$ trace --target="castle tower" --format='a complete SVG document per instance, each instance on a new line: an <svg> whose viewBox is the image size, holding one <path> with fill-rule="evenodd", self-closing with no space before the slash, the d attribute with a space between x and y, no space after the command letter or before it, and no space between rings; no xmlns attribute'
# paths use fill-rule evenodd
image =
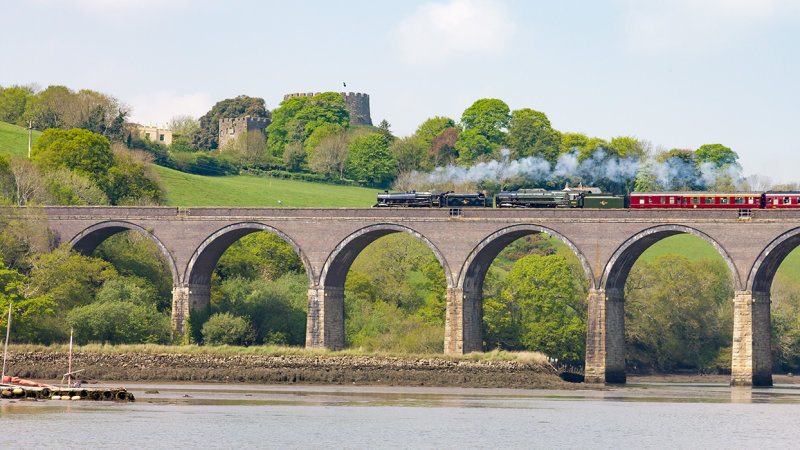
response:
<svg viewBox="0 0 800 450"><path fill-rule="evenodd" d="M343 98L345 103L345 107L350 114L350 125L373 125L370 114L369 95L364 93L358 93L348 92L350 93L341 92L340 94ZM304 97L312 97L320 93L294 93L284 95L284 101L291 98Z"/></svg>
<svg viewBox="0 0 800 450"><path fill-rule="evenodd" d="M272 122L269 118L245 116L237 118L224 118L219 120L219 131L218 148L222 149L231 141L239 137L242 133L257 130L265 134L265 128Z"/></svg>

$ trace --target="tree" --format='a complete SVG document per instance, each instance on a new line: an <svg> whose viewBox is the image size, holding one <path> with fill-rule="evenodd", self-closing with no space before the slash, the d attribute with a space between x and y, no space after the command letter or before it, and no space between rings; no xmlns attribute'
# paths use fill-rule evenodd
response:
<svg viewBox="0 0 800 450"><path fill-rule="evenodd" d="M3 155L0 155L0 205L6 203L12 203L15 199L16 185L15 178L8 161Z"/></svg>
<svg viewBox="0 0 800 450"><path fill-rule="evenodd" d="M15 203L19 206L23 206L31 204L48 204L50 199L46 189L47 183L37 168L26 158L12 158L9 162L9 170L13 176L13 180L15 197Z"/></svg>
<svg viewBox="0 0 800 450"><path fill-rule="evenodd" d="M304 269L303 263L292 247L277 235L269 232L258 232L243 237L234 243L225 251L217 264L215 271L223 280L235 277L243 277L249 279L275 280L287 273L302 273Z"/></svg>
<svg viewBox="0 0 800 450"><path fill-rule="evenodd" d="M255 339L255 334L252 326L247 318L238 317L226 312L212 315L202 328L204 343L210 345L234 345L245 346L251 344Z"/></svg>
<svg viewBox="0 0 800 450"><path fill-rule="evenodd" d="M460 129L453 127L445 129L433 138L430 148L429 157L433 166L441 166L454 163L458 156L456 148L460 133Z"/></svg>
<svg viewBox="0 0 800 450"><path fill-rule="evenodd" d="M390 182L396 172L396 162L392 157L386 137L379 133L374 133L355 138L349 145L349 155L348 168L354 179L375 185L382 186Z"/></svg>
<svg viewBox="0 0 800 450"><path fill-rule="evenodd" d="M110 149L109 141L101 135L82 129L74 129L67 131L56 129L48 129L41 136L32 150L32 160L37 167L48 171L63 168L67 168L87 177L101 186L105 180L105 176L114 163L114 156Z"/></svg>
<svg viewBox="0 0 800 450"><path fill-rule="evenodd" d="M32 98L26 104L26 108L24 119L32 121L36 129L41 130L45 130L51 128L65 128L74 126L74 115L73 110L74 103L73 99L74 93L68 88L64 86L49 86L48 88Z"/></svg>
<svg viewBox="0 0 800 450"><path fill-rule="evenodd" d="M273 121L267 129L269 148L273 155L282 156L285 146L293 142L299 142L305 145L306 140L312 135L317 128L330 124L346 129L349 125L349 114L344 104L344 99L339 93L331 92L324 92L309 98L305 97L291 98L282 102L280 107L273 112Z"/></svg>
<svg viewBox="0 0 800 450"><path fill-rule="evenodd" d="M507 275L504 288L498 298L487 299L484 306L484 320L487 343L491 346L539 351L566 362L580 362L584 359L586 325L583 307L576 308L580 303L576 298L579 294L572 280L572 272L564 257L557 255L529 255L518 260Z"/></svg>
<svg viewBox="0 0 800 450"><path fill-rule="evenodd" d="M267 149L266 138L262 132L257 130L242 132L235 140L229 143L224 151L232 153L240 165L245 166L250 166L261 167L266 165L269 159Z"/></svg>
<svg viewBox="0 0 800 450"><path fill-rule="evenodd" d="M418 126L415 134L421 138L430 145L436 136L440 135L445 130L449 128L455 128L456 124L454 120L450 118L441 116L437 116L428 119Z"/></svg>
<svg viewBox="0 0 800 450"><path fill-rule="evenodd" d="M459 160L466 164L473 162L481 155L491 153L505 141L505 129L509 126L510 116L509 108L503 101L496 99L480 99L462 113L461 123L464 128L464 132L460 134L456 147L459 153Z"/></svg>
<svg viewBox="0 0 800 450"><path fill-rule="evenodd" d="M117 272L109 263L99 259L81 255L72 251L68 244L64 244L50 253L38 254L33 257L30 279L31 291L39 295L50 295L59 311L68 311L74 307L91 303L97 293L106 281L117 276Z"/></svg>
<svg viewBox="0 0 800 450"><path fill-rule="evenodd" d="M13 301L12 312L15 331L15 336L30 335L25 331L34 325L36 321L44 315L51 315L55 305L50 296L32 294L29 285L29 279L15 270L7 268L0 257L0 311L5 320L0 320L0 326L5 327L9 320L7 316L9 306Z"/></svg>
<svg viewBox="0 0 800 450"><path fill-rule="evenodd" d="M698 165L707 162L714 164L715 167L722 167L728 165L738 164L738 154L721 144L706 144L698 148L694 153L694 158Z"/></svg>
<svg viewBox="0 0 800 450"><path fill-rule="evenodd" d="M19 86L13 86L8 88L0 88L0 121L20 125L26 125L23 118L26 106L32 94L32 89Z"/></svg>
<svg viewBox="0 0 800 450"><path fill-rule="evenodd" d="M612 138L610 145L616 152L619 156L625 158L632 157L638 160L643 160L646 156L649 145L649 143L637 139L637 138L630 136L619 136Z"/></svg>
<svg viewBox="0 0 800 450"><path fill-rule="evenodd" d="M65 168L62 168L48 174L47 188L50 196L56 205L105 205L109 204L109 199L96 183L84 176Z"/></svg>
<svg viewBox="0 0 800 450"><path fill-rule="evenodd" d="M427 154L426 147L429 147L421 137L416 135L394 140L390 146L390 151L397 163L397 167L400 172L405 172L413 170L424 170L432 168L426 164L426 158Z"/></svg>
<svg viewBox="0 0 800 450"><path fill-rule="evenodd" d="M315 128L313 132L305 139L304 145L309 159L312 157L317 146L325 139L331 136L342 134L345 132L345 127L339 124L333 123L325 123Z"/></svg>
<svg viewBox="0 0 800 450"><path fill-rule="evenodd" d="M133 204L156 204L161 200L162 194L159 185L146 174L146 167L143 163L137 162L128 154L119 153L114 156L114 165L108 169L107 176L102 185L112 205Z"/></svg>
<svg viewBox="0 0 800 450"><path fill-rule="evenodd" d="M344 179L344 174L349 156L349 143L345 134L338 134L329 136L319 142L309 160L309 168L315 172L320 173L330 178L336 176L340 179Z"/></svg>
<svg viewBox="0 0 800 450"><path fill-rule="evenodd" d="M305 150L300 142L294 142L288 145L287 145L282 156L286 169L290 171L299 171L303 165L307 156Z"/></svg>
<svg viewBox="0 0 800 450"><path fill-rule="evenodd" d="M519 157L533 156L541 158L555 164L560 151L560 134L552 128L549 120L543 112L527 109L516 110L511 113L507 142L510 148L515 151Z"/></svg>
<svg viewBox="0 0 800 450"><path fill-rule="evenodd" d="M191 148L196 151L214 149L218 148L219 124L219 120L223 118L236 118L246 116L270 118L270 114L266 109L265 103L263 99L241 95L231 99L226 99L218 102L204 115L199 120L199 128L193 131L190 136L191 144Z"/></svg>

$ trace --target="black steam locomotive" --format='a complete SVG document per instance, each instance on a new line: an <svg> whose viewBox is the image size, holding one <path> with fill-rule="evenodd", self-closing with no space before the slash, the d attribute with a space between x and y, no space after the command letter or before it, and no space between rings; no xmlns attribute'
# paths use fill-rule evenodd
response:
<svg viewBox="0 0 800 450"><path fill-rule="evenodd" d="M386 191L377 195L377 202L373 207L411 207L444 208L479 207L489 208L493 207L502 208L624 208L626 204L626 197L601 192L595 188L585 188L570 189L568 187L561 191L549 191L542 189L522 189L514 191L503 191L494 196L494 201L483 192L467 193L458 193L450 191L412 191L396 193Z"/></svg>

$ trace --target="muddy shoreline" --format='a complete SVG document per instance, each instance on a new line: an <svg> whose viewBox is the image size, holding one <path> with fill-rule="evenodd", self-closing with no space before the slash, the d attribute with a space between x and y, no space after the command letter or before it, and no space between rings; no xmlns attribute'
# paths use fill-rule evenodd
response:
<svg viewBox="0 0 800 450"><path fill-rule="evenodd" d="M90 382L129 381L243 383L276 384L346 384L369 385L510 388L535 389L576 389L584 385L563 382L552 367L533 362L493 360L453 360L449 359L327 355L323 356L296 356L169 354L128 353L117 354L83 352L73 354L73 370L84 369L76 378ZM68 369L68 356L67 352L21 351L10 351L5 374L40 380L59 380Z"/></svg>

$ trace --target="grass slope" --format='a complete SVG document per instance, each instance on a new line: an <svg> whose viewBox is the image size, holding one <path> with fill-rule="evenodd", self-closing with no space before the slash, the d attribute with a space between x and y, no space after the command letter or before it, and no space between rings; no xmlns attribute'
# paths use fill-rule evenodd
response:
<svg viewBox="0 0 800 450"><path fill-rule="evenodd" d="M0 154L15 156L27 156L28 142L28 130L22 127L4 122L0 122ZM38 138L42 133L34 129L32 138L34 145Z"/></svg>
<svg viewBox="0 0 800 450"><path fill-rule="evenodd" d="M168 205L185 207L198 206L265 207L369 207L375 203L377 190L368 188L332 185L328 184L250 176L236 176L212 177L189 174L158 166L154 167L166 192L166 200Z"/></svg>

